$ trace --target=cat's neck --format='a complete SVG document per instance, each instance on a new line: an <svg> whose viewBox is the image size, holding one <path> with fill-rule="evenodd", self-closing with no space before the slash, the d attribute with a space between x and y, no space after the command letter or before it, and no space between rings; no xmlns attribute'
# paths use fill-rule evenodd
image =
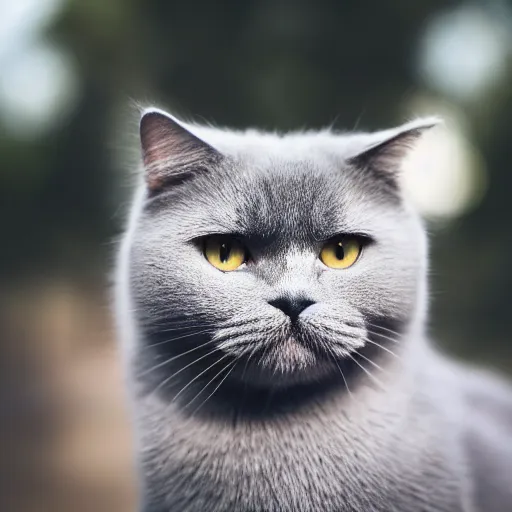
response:
<svg viewBox="0 0 512 512"><path fill-rule="evenodd" d="M340 387L299 407L282 408L278 414L270 402L266 415L251 416L238 413L235 407L227 407L221 415L207 408L196 415L183 410L177 402L162 401L161 397L153 396L141 400L137 413L142 435L142 454L154 454L144 462L144 474L153 476L147 484L151 490L178 488L184 467L194 477L215 490L217 480L242 489L243 475L250 475L248 489L257 488L255 482L265 481L281 474L291 474L312 464L316 457L321 457L323 462L318 469L337 468L335 481L328 480L330 474L321 475L329 485L328 493L342 493L347 491L347 482L352 482L354 492L366 492L362 485L369 477L382 483L394 478L400 478L400 472L393 476L388 473L390 467L401 468L402 461L406 459L408 470L422 472L408 459L405 452L408 448L399 440L408 438L408 431L420 416L421 407L414 402L419 395L415 378L406 371L408 351L402 350L400 359L390 358L382 372L371 369L372 379L363 371L360 380L353 380L350 393ZM433 453L436 443L430 432L420 433L419 427L415 436L415 450L419 453L429 450ZM368 460L352 455L370 453ZM373 451L372 446L378 446L379 450ZM301 483L307 486L307 479Z"/></svg>
<svg viewBox="0 0 512 512"><path fill-rule="evenodd" d="M325 493L331 497L351 494L368 497L368 480L378 482L383 489L387 482L403 482L400 493L408 493L422 477L421 457L427 456L442 459L439 436L446 436L446 432L432 431L424 421L425 399L429 403L418 369L429 364L430 351L422 338L409 338L394 347L394 356L388 353L376 359L379 369L370 365L347 382L350 391L342 384L297 406L273 403L272 395L267 395L257 414L252 415L227 401L222 408L204 407L195 414L182 408L181 403L153 394L139 397L135 411L140 427L143 474L152 476L144 484L149 496L164 489L172 490L171 503L180 503L184 470L189 479L206 488L205 495L217 492L220 481L223 489L236 488L248 493L248 503L255 499L260 510L267 506L256 497L267 495L261 491L261 482L271 482L278 475L290 475L299 470L297 477L300 486L306 488L312 481L300 471L313 466L321 473L318 482L325 482ZM311 497L303 496L310 510L318 509L316 503L307 501ZM403 468L407 468L407 478L403 478ZM362 502L357 510L365 509ZM411 459L410 452L417 454Z"/></svg>

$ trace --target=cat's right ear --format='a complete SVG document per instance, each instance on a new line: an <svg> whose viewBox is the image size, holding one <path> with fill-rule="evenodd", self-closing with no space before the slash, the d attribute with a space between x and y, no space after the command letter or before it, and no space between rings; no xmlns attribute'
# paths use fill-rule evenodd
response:
<svg viewBox="0 0 512 512"><path fill-rule="evenodd" d="M442 123L441 119L434 117L429 117L407 123L397 128L372 133L364 136L360 142L362 146L354 155L348 159L349 163L360 169L367 169L373 171L373 175L395 188L399 187L399 179L404 160L416 143L423 135L427 131Z"/></svg>
<svg viewBox="0 0 512 512"><path fill-rule="evenodd" d="M205 171L212 165L218 162L221 158L221 154L208 144L193 134L177 120L165 112L155 109L143 111L140 123L140 137L142 156L145 172L145 178L148 189L151 194L155 194L174 183L180 182L194 174Z"/></svg>

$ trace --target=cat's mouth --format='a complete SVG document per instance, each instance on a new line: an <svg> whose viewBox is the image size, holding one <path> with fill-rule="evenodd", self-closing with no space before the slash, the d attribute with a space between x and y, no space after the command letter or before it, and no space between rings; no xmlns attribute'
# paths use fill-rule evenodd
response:
<svg viewBox="0 0 512 512"><path fill-rule="evenodd" d="M302 366L306 366L314 360L314 355L310 349L298 340L296 336L290 335L282 340L275 349L279 351L280 357L289 364L299 368Z"/></svg>
<svg viewBox="0 0 512 512"><path fill-rule="evenodd" d="M366 331L363 326L349 330L322 328L308 322L288 323L275 332L254 333L253 347L237 354L239 363L234 366L233 377L246 381L252 384L276 386L280 387L295 384L302 384L322 379L338 372L341 364L355 355L365 344L365 335Z"/></svg>
<svg viewBox="0 0 512 512"><path fill-rule="evenodd" d="M169 390L174 401L178 395L181 400L196 400L194 396L219 395L218 388L229 390L231 400L235 400L239 393L245 395L251 388L256 394L281 392L287 394L296 389L300 395L311 390L338 387L342 390L349 388L351 379L369 371L363 367L371 364L376 366L379 358L388 354L394 356L393 347L387 347L389 341L397 343L402 324L377 318L353 319L344 321L338 317L326 317L321 318L310 317L295 322L283 321L271 323L268 318L263 317L241 320L237 318L218 323L214 330L200 330L198 336L186 328L168 331L159 329L148 338L148 343L157 357L157 363L144 368L148 389ZM172 332L172 338L168 337L167 332Z"/></svg>

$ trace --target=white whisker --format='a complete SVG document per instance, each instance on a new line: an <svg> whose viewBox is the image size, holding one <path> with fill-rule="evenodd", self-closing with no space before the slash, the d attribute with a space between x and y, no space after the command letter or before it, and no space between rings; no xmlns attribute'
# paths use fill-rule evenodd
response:
<svg viewBox="0 0 512 512"><path fill-rule="evenodd" d="M342 370L331 347L329 345L325 345L330 353L333 360L338 369L343 380L344 384L351 399L354 400L354 398L351 392L346 379Z"/></svg>
<svg viewBox="0 0 512 512"><path fill-rule="evenodd" d="M369 339L370 338L364 338L365 342L372 344L380 348L394 357L400 360L401 360L400 356L386 347Z"/></svg>
<svg viewBox="0 0 512 512"><path fill-rule="evenodd" d="M383 372L384 373L388 373L383 368L373 361L364 355L359 352L360 351L355 351L356 354L363 359L369 363L374 367L379 370Z"/></svg>
<svg viewBox="0 0 512 512"><path fill-rule="evenodd" d="M205 369L202 371L187 383L175 396L172 401L175 401L189 386L203 375L209 370L216 365L227 358L230 355L226 354L210 365Z"/></svg>
<svg viewBox="0 0 512 512"><path fill-rule="evenodd" d="M227 373L222 379L212 392L192 413L192 416L211 398L220 387L234 369L238 360L236 360L232 363L231 367ZM228 365L222 370L224 371L230 366ZM214 377L216 378L222 372L220 372ZM210 381L211 382L207 384L209 385L212 382Z"/></svg>
<svg viewBox="0 0 512 512"><path fill-rule="evenodd" d="M241 378L242 382L243 381L249 364L250 360L256 352L258 348L258 345L256 344L255 343L254 347L247 358L246 359L246 363L245 363Z"/></svg>
<svg viewBox="0 0 512 512"><path fill-rule="evenodd" d="M380 380L375 377L362 365L350 354L348 354L348 357L368 375L372 381L374 381L383 391L387 392L387 390Z"/></svg>
<svg viewBox="0 0 512 512"><path fill-rule="evenodd" d="M190 329L194 328L201 329L216 329L217 325L212 323L212 324L197 324L192 323L184 325L174 324L173 322L173 328L159 330L159 332L164 333L177 331Z"/></svg>
<svg viewBox="0 0 512 512"><path fill-rule="evenodd" d="M396 344L399 344L401 340L395 339L388 336L384 334L373 331L369 329L367 329L368 333L372 334L379 337L383 338L392 342Z"/></svg>
<svg viewBox="0 0 512 512"><path fill-rule="evenodd" d="M383 326L376 324L370 323L369 321L369 325L372 327L376 328L381 329L390 333L396 336L401 337L403 336L403 334Z"/></svg>
<svg viewBox="0 0 512 512"><path fill-rule="evenodd" d="M157 386L153 392L153 394L157 392L160 388L166 385L171 380L176 376L189 367L203 359L220 350L218 348L214 348L213 350L196 359L190 363L184 366L174 373L165 379Z"/></svg>
<svg viewBox="0 0 512 512"><path fill-rule="evenodd" d="M202 330L204 331L190 332L182 336L178 336L170 338L166 340L157 342L158 343L153 343L150 345L144 345L142 348L144 349L153 347L157 347L160 345L165 345L166 343L170 343L177 340L181 340L185 338L189 338L192 336L198 336L201 334L206 334L210 332L209 330ZM186 351L182 353L186 354Z"/></svg>
<svg viewBox="0 0 512 512"><path fill-rule="evenodd" d="M184 335L170 338L164 341L159 342L143 346L142 348L145 349L165 344L189 337L197 335L205 334L210 332L212 331L206 330L201 330L201 331L189 333Z"/></svg>
<svg viewBox="0 0 512 512"><path fill-rule="evenodd" d="M143 376L148 374L157 369L181 357L193 352L213 343L215 343L215 340L210 340L202 344L194 347L188 350L159 363L152 367L140 373L139 376Z"/></svg>

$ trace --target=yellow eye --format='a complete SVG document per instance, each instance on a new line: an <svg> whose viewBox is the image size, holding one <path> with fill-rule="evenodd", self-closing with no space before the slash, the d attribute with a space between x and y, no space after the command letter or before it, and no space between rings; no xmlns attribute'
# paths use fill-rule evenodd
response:
<svg viewBox="0 0 512 512"><path fill-rule="evenodd" d="M219 270L227 272L235 270L241 266L247 259L247 253L241 242L235 238L227 236L213 236L206 239L204 247L204 254L209 263Z"/></svg>
<svg viewBox="0 0 512 512"><path fill-rule="evenodd" d="M351 267L357 260L361 252L362 247L360 242L356 238L344 237L327 242L323 247L320 254L321 261L327 266L334 269L345 269Z"/></svg>

